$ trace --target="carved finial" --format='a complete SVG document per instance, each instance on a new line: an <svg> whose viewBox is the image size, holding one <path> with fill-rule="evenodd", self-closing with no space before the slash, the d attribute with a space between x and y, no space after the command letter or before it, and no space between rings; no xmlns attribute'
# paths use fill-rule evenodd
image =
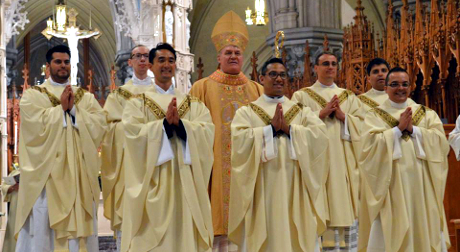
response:
<svg viewBox="0 0 460 252"><path fill-rule="evenodd" d="M324 52L328 52L329 50L329 43L327 34L324 35L323 50Z"/></svg>
<svg viewBox="0 0 460 252"><path fill-rule="evenodd" d="M116 78L116 73L115 66L112 64L110 73L111 77L110 91L112 91L116 89L117 87L115 82Z"/></svg>

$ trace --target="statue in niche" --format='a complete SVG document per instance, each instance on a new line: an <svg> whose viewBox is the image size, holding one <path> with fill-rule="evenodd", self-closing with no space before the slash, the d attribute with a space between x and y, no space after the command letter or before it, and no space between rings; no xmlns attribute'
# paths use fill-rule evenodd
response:
<svg viewBox="0 0 460 252"><path fill-rule="evenodd" d="M166 5L165 16L165 26L166 42L172 45L173 43L173 30L174 18L173 14L171 10L171 6L170 5Z"/></svg>
<svg viewBox="0 0 460 252"><path fill-rule="evenodd" d="M186 47L188 51L190 51L190 47L189 43L190 37L190 32L191 32L190 30L191 22L189 21L187 15L186 17L186 43Z"/></svg>

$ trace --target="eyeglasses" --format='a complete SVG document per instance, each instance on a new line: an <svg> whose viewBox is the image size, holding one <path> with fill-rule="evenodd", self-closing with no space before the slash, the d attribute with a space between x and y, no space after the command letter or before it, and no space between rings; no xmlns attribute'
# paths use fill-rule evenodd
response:
<svg viewBox="0 0 460 252"><path fill-rule="evenodd" d="M143 57L147 59L149 58L149 54L142 54L138 53L136 54L132 54L131 57L133 59L139 60Z"/></svg>
<svg viewBox="0 0 460 252"><path fill-rule="evenodd" d="M326 61L324 62L323 62L319 65L324 66L326 66L327 67L331 65L334 67L338 66L337 65L337 62L333 61L333 62Z"/></svg>
<svg viewBox="0 0 460 252"><path fill-rule="evenodd" d="M400 87L407 88L411 85L407 82L405 82L400 84L396 82L393 82L388 85L389 86L392 88L396 88Z"/></svg>
<svg viewBox="0 0 460 252"><path fill-rule="evenodd" d="M284 72L279 73L272 71L273 72L269 72L268 75L270 78L275 80L278 76L282 79L284 80L288 78L286 77L288 77L286 73Z"/></svg>

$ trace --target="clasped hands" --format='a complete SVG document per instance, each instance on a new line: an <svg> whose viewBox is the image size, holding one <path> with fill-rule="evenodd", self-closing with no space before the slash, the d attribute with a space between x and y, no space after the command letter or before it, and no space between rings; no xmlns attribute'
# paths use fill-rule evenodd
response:
<svg viewBox="0 0 460 252"><path fill-rule="evenodd" d="M334 95L333 97L321 111L320 110L319 116L322 120L328 116L335 117L342 122L346 121L345 120L345 113L341 110L340 105L340 101L337 95Z"/></svg>
<svg viewBox="0 0 460 252"><path fill-rule="evenodd" d="M72 109L74 105L75 96L70 85L67 85L61 95L60 100L62 108L64 112L70 112Z"/></svg>
<svg viewBox="0 0 460 252"><path fill-rule="evenodd" d="M407 131L409 134L412 134L413 130L412 119L412 111L411 107L407 107L405 111L402 114L401 112L399 123L397 127L398 127L401 132Z"/></svg>
<svg viewBox="0 0 460 252"><path fill-rule="evenodd" d="M273 128L274 128L276 133L282 132L289 136L289 132L290 130L289 126L286 122L284 117L283 112L282 104L278 102L274 116L271 121L271 124Z"/></svg>
<svg viewBox="0 0 460 252"><path fill-rule="evenodd" d="M168 109L166 113L166 120L169 125L172 125L179 126L179 122L180 118L178 114L177 107L177 102L175 96L171 101L169 105L168 104Z"/></svg>

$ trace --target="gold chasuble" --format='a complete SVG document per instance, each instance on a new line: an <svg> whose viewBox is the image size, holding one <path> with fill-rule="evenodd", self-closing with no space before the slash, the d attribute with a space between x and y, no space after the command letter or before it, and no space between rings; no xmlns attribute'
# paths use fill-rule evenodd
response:
<svg viewBox="0 0 460 252"><path fill-rule="evenodd" d="M48 80L43 84L26 90L20 102L21 123L19 147L19 156L21 175L15 232L16 236L24 224L41 192L46 189L50 228L54 230L55 238L55 251L68 251L67 239L87 237L98 231L93 229L94 209L94 205L98 205L100 192L98 179L99 167L98 149L106 129L106 116L99 104L92 94L80 88L72 87L75 98L76 117L75 127L71 124L72 120L68 113L64 113L60 103L60 97L66 85L52 85ZM85 251L84 243L80 242L80 251ZM68 122L64 128L63 122Z"/></svg>
<svg viewBox="0 0 460 252"><path fill-rule="evenodd" d="M326 182L327 202L329 217L328 227L343 227L352 226L354 221L357 217L358 209L359 171L357 165L356 154L360 151L356 148L359 142L359 133L363 118L364 112L362 104L356 96L351 91L340 88L336 86L328 87L323 87L318 81L310 87L304 88L294 93L292 100L300 103L307 107L311 108L317 115L336 94L340 101L340 108L345 113L348 126L346 129L344 123L333 117L328 116L324 121L327 127L327 133L329 140L329 146L330 168ZM345 135L348 130L348 137Z"/></svg>
<svg viewBox="0 0 460 252"><path fill-rule="evenodd" d="M122 246L121 251L140 252L172 251L176 252L187 251L211 251L213 239L211 212L207 189L211 172L213 160L212 150L214 133L214 128L209 111L198 99L181 93L176 88L174 96L169 94L160 94L152 89L127 101L123 114L123 126L126 134L125 143L124 164L125 184L122 231ZM177 110L186 131L186 142L175 134L169 139L165 136L163 123L168 107L173 97L177 99ZM174 155L169 159L163 159L165 148ZM168 142L169 149L162 147Z"/></svg>
<svg viewBox="0 0 460 252"><path fill-rule="evenodd" d="M151 85L134 85L132 79L124 85L113 91L108 97L103 109L107 112L108 130L103 140L101 153L102 163L101 169L102 177L102 190L104 202L104 216L111 221L111 226L112 230L121 230L121 225L123 213L124 174L123 171L123 157L124 153L123 149L124 143L124 134L123 124L121 123L123 111L126 103L132 96L146 92L148 89L153 88L153 81Z"/></svg>
<svg viewBox="0 0 460 252"><path fill-rule="evenodd" d="M405 133L397 137L394 129L399 123L400 114L404 112L407 107L396 108L388 99L383 104L367 113L363 130L362 141L363 148L360 157L360 166L362 178L362 189L367 201L361 201L359 224L359 251L367 251L368 240L378 240L385 245L385 251L415 251L419 252L442 251L449 245L449 238L445 216L443 202L448 166L447 158L449 147L441 121L436 113L432 110L416 103L408 103L412 110L412 122L414 129L412 135ZM376 233L380 233L380 239L375 239ZM380 232L375 232L378 224Z"/></svg>
<svg viewBox="0 0 460 252"><path fill-rule="evenodd" d="M232 172L229 229L229 239L241 247L244 240L248 251L255 252L263 251L284 252L295 251L314 252L318 239L318 235L324 231L326 223L322 188L327 174L327 143L326 126L310 109L297 104L284 97L283 108L286 123L290 125L290 137L284 134L274 137L270 124L276 109L277 103L265 101L268 97L262 96L258 100L238 109L231 125L232 135ZM274 154L271 159L262 161L266 154L265 148L274 149ZM264 132L265 126L269 127L269 135Z"/></svg>
<svg viewBox="0 0 460 252"><path fill-rule="evenodd" d="M245 75L241 72L237 75L224 74L221 70L216 70L213 74L194 83L190 92L190 94L199 98L207 106L210 111L215 128L214 152L214 162L212 171L211 192L211 200L214 234L219 235L227 234L228 226L228 217L230 193L231 153L231 138L230 125L237 109L255 100L263 94L263 87L257 83L247 79Z"/></svg>

